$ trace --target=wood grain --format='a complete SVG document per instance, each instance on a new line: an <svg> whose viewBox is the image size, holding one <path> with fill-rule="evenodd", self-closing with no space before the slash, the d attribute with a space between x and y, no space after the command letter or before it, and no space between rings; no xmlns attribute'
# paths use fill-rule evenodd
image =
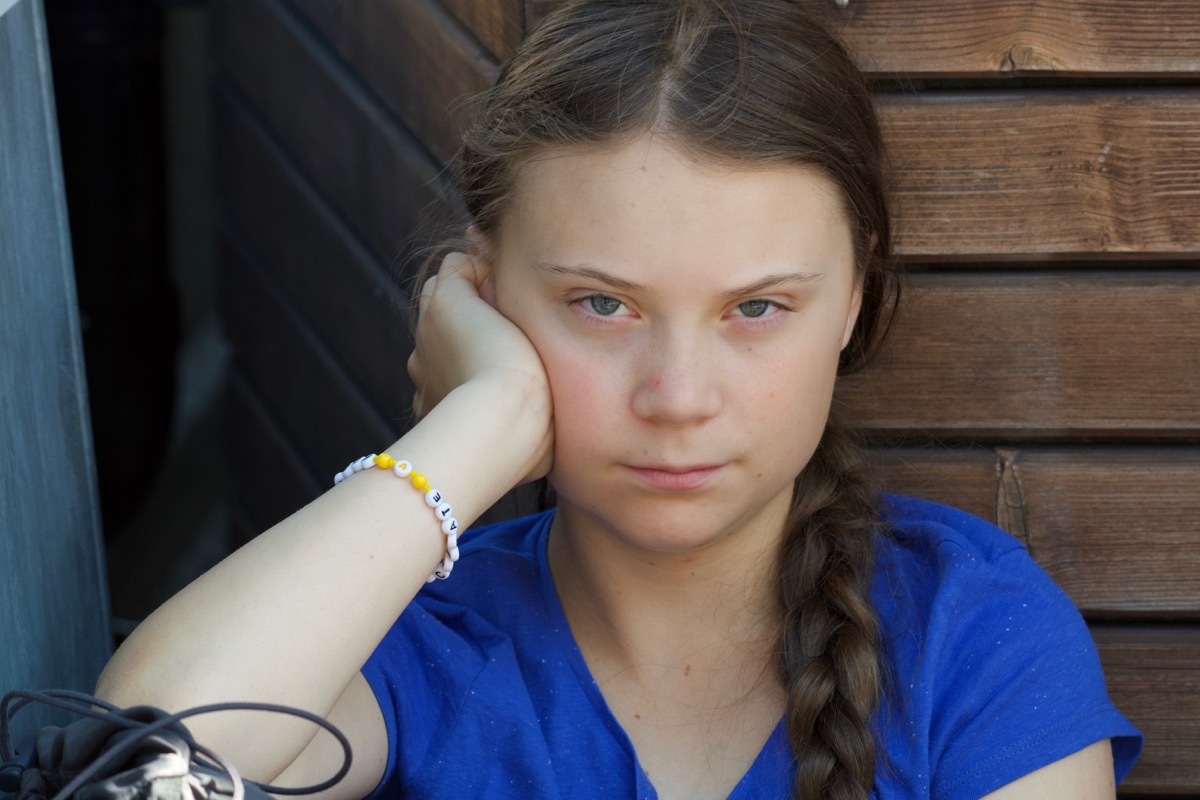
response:
<svg viewBox="0 0 1200 800"><path fill-rule="evenodd" d="M1200 449L1189 447L1158 448L1138 447L1021 447L941 449L898 448L871 451L881 483L887 490L923 497L958 507L997 524L1024 542L1036 559L1090 619L1135 618L1200 620L1200 492Z"/></svg>
<svg viewBox="0 0 1200 800"><path fill-rule="evenodd" d="M498 70L495 59L435 0L407 0L403 2L379 2L375 0L292 0L333 47L436 158L445 163L457 147L459 134L469 114L471 96L492 86Z"/></svg>
<svg viewBox="0 0 1200 800"><path fill-rule="evenodd" d="M1018 3L1011 0L851 0L833 16L863 69L883 77L994 77L998 75L1042 75L1100 77L1153 77L1187 75L1200 72L1200 6L1191 0L1164 0L1152 4L1113 0L1036 0ZM531 29L562 0L526 0L527 29ZM816 12L828 12L834 5L828 0L806 0Z"/></svg>
<svg viewBox="0 0 1200 800"><path fill-rule="evenodd" d="M1076 92L897 95L881 95L879 102L897 175L895 194L898 251L909 260L985 259L1108 258L1132 255L1189 258L1200 255L1200 105L1200 92Z"/></svg>
<svg viewBox="0 0 1200 800"><path fill-rule="evenodd" d="M1193 627L1138 627L1096 626L1092 628L1105 671L1111 700L1146 735L1145 751L1121 787L1121 797L1149 796L1194 797L1200 793L1200 681L1200 629Z"/></svg>
<svg viewBox="0 0 1200 800"><path fill-rule="evenodd" d="M876 435L896 437L934 436L952 440L991 438L1002 440L1094 437L1160 439L1198 436L1200 425L1200 273L1181 271L1149 273L1124 272L919 274L911 276L894 337L876 363L862 373L843 379L838 389L849 421Z"/></svg>
<svg viewBox="0 0 1200 800"><path fill-rule="evenodd" d="M841 15L844 36L865 69L882 76L935 77L992 77L996 75L1042 75L1100 77L1151 77L1195 74L1200 71L1200 6L1190 0L1166 0L1152 5L1121 0L1039 0L1021 3L999 0L852 0Z"/></svg>
<svg viewBox="0 0 1200 800"><path fill-rule="evenodd" d="M216 0L212 15L213 48L223 77L233 87L317 189L340 211L347 224L363 237L383 264L393 258L426 214L452 215L458 211L436 164L373 93L363 89L357 77L280 0Z"/></svg>

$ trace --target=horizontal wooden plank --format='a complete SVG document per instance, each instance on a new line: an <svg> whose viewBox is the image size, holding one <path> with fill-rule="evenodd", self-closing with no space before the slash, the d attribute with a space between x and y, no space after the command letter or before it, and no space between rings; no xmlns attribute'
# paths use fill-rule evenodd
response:
<svg viewBox="0 0 1200 800"><path fill-rule="evenodd" d="M1149 796L1195 797L1200 795L1200 629L1193 627L1169 628L1130 628L1110 626L1094 626L1092 632L1100 651L1111 699L1144 734L1146 739L1144 752L1122 785L1122 797Z"/></svg>
<svg viewBox="0 0 1200 800"><path fill-rule="evenodd" d="M435 0L407 0L403 2L378 2L374 0L292 0L341 56L352 65L380 98L439 160L446 162L457 147L459 133L469 113L469 97L490 87L499 71L495 59Z"/></svg>
<svg viewBox="0 0 1200 800"><path fill-rule="evenodd" d="M1109 258L1134 254L1175 258L1200 256L1200 107L1200 92L1142 92L1132 93L1102 92L885 95L878 98L896 171L895 202L898 253L910 260L982 259Z"/></svg>
<svg viewBox="0 0 1200 800"><path fill-rule="evenodd" d="M842 32L864 69L881 76L934 77L992 77L998 74L1104 77L1147 77L1188 75L1200 72L1200 6L1192 0L1165 0L1151 6L1119 0L1037 0L1028 3L1011 0L870 0L849 3L841 13Z"/></svg>
<svg viewBox="0 0 1200 800"><path fill-rule="evenodd" d="M1200 72L1200 6L1192 0L1162 0L1151 5L1120 0L851 0L831 16L864 70L881 77L984 77L1047 74L1094 77L1149 77L1188 75ZM526 16L529 30L563 0L526 0ZM836 7L830 0L805 0L817 13L827 13Z"/></svg>
<svg viewBox="0 0 1200 800"><path fill-rule="evenodd" d="M263 269L350 376L384 417L398 421L397 427L407 421L411 406L411 389L404 366L412 347L407 313L408 300L386 269L276 145L270 136L233 93L221 92L216 95L217 143L220 150L219 180L224 213L251 242Z"/></svg>
<svg viewBox="0 0 1200 800"><path fill-rule="evenodd" d="M993 522L1025 542L1034 557L1090 619L1122 617L1200 619L1200 478L1200 449L1193 447L1078 447L1074 448L1014 447L946 449L876 449L871 452L882 486L888 490L944 502Z"/></svg>
<svg viewBox="0 0 1200 800"><path fill-rule="evenodd" d="M436 163L381 104L311 30L280 0L219 0L211 7L213 51L225 80L231 83L313 184L368 243L381 263L389 263L426 214L434 210L449 215L458 210Z"/></svg>
<svg viewBox="0 0 1200 800"><path fill-rule="evenodd" d="M959 439L993 438L1001 440L1094 437L1168 439L1198 436L1200 425L1200 272L1183 271L1130 274L1121 272L912 274L892 341L872 367L839 383L849 421L876 435L896 437L929 436Z"/></svg>

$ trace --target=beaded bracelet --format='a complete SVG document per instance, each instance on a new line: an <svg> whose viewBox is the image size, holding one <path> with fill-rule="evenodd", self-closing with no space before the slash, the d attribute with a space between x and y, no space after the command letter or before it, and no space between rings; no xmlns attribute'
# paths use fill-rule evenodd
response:
<svg viewBox="0 0 1200 800"><path fill-rule="evenodd" d="M426 583L448 578L460 554L457 542L459 527L458 521L452 516L452 509L439 490L431 488L425 475L414 471L410 462L403 460L398 461L386 453L365 456L353 462L343 471L334 475L335 486L355 473L378 466L385 469L391 469L396 476L402 478L409 478L413 486L423 493L426 504L432 509L441 526L441 530L447 537L445 553L438 568L427 578Z"/></svg>

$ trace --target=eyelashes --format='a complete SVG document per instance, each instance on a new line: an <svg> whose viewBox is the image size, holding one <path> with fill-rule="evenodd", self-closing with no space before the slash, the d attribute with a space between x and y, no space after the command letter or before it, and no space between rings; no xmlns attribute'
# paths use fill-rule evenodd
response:
<svg viewBox="0 0 1200 800"><path fill-rule="evenodd" d="M737 320L742 327L757 328L767 327L780 323L786 315L794 311L792 307L779 301L763 298L753 298L739 302L725 313L725 317ZM609 325L618 324L618 319L636 316L619 298L603 293L592 293L568 300L568 306L578 309L579 313L592 322Z"/></svg>

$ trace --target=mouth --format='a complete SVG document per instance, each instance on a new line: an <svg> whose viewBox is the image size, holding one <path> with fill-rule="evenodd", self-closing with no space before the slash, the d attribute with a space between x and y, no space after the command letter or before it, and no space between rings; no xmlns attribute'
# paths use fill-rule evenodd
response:
<svg viewBox="0 0 1200 800"><path fill-rule="evenodd" d="M663 491L689 491L702 488L711 481L722 468L722 465L707 465L678 466L670 465L636 466L626 466L626 470L632 474L637 481L650 488Z"/></svg>

